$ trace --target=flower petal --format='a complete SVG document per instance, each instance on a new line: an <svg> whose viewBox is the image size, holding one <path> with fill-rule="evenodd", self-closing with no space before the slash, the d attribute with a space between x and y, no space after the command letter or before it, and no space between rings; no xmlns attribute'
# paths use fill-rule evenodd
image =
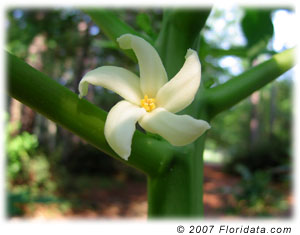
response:
<svg viewBox="0 0 300 235"><path fill-rule="evenodd" d="M131 152L131 144L133 135L136 128L135 124L136 124L137 120L146 113L145 109L139 107L124 100L119 102L112 108L108 114L105 125L104 132L107 141L111 148L121 157L127 161L129 157Z"/></svg>
<svg viewBox="0 0 300 235"><path fill-rule="evenodd" d="M189 49L186 55L186 60L183 66L179 72L167 83L158 91L156 98L157 104L159 107L163 107L169 111L175 113L180 111L192 103L199 87L201 78L201 65L196 51Z"/></svg>
<svg viewBox="0 0 300 235"><path fill-rule="evenodd" d="M80 98L86 95L88 91L88 83L106 88L115 92L121 96L125 99L135 104L139 105L142 98L143 97L140 89L139 82L139 78L133 73L125 69L119 67L111 66L104 66L93 70L89 72L84 76L80 82L79 86Z"/></svg>
<svg viewBox="0 0 300 235"><path fill-rule="evenodd" d="M188 115L177 115L167 111L163 108L157 108L151 112L147 113L139 120L139 124L147 131L153 133L158 134L163 137L167 140L173 145L178 146L182 146L191 143L204 133L210 126L206 121L202 120L198 120Z"/></svg>
<svg viewBox="0 0 300 235"><path fill-rule="evenodd" d="M141 88L145 95L154 98L158 90L168 81L166 72L161 60L157 52L148 42L141 38L137 36L129 34L125 34L118 38L117 40L119 44L122 49L132 49L135 53L137 57L139 64L141 84Z"/></svg>

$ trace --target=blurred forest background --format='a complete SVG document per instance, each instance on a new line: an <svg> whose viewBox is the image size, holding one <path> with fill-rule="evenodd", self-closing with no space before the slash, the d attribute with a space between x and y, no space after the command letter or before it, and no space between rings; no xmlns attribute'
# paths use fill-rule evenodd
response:
<svg viewBox="0 0 300 235"><path fill-rule="evenodd" d="M6 126L6 162L7 214L9 218L87 218L146 218L147 210L146 177L139 172L107 156L64 129L14 99L7 97ZM230 110L219 115L211 124L212 128L208 133L207 144L204 155L205 159L205 177L204 190L205 216L210 217L260 216L279 217L291 216L293 207L292 184L292 101L293 69L283 75ZM102 65L111 65L125 67L133 71L138 71L137 65L133 63L118 49L117 45L107 39L99 27L94 24L88 16L78 9L16 9L7 9L6 26L6 49L73 91L78 92L78 83L86 72ZM203 70L202 77L207 87L214 86L221 83L269 58L274 54L295 45L292 25L295 21L293 9L284 8L260 9L249 9L236 6L215 6L212 11L202 32L199 54ZM162 22L162 9L113 9L115 13L138 31L156 39ZM100 87L91 86L87 99L107 111L121 98L117 95Z"/></svg>

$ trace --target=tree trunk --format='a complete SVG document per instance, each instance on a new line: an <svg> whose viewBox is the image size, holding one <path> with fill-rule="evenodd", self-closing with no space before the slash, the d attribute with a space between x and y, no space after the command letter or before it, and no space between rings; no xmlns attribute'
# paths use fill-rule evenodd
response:
<svg viewBox="0 0 300 235"><path fill-rule="evenodd" d="M21 130L32 134L33 133L33 129L34 127L36 114L34 110L33 110L27 106L24 106L22 118L22 126Z"/></svg>
<svg viewBox="0 0 300 235"><path fill-rule="evenodd" d="M78 86L84 74L85 68L85 61L88 56L89 46L90 48L91 39L90 41L89 30L91 25L91 21L90 23L80 22L86 24L87 24L86 27L87 28L80 33L83 33L82 42L82 46L78 48L75 72L75 75L73 83L73 88L76 93L78 93Z"/></svg>
<svg viewBox="0 0 300 235"><path fill-rule="evenodd" d="M270 116L269 123L270 121L269 125L270 127L269 132L270 138L273 135L274 121L276 117L276 92L277 94L276 89L276 84L272 84L271 87L271 89L270 94L271 92L270 99Z"/></svg>
<svg viewBox="0 0 300 235"><path fill-rule="evenodd" d="M257 92L255 92L251 95L250 100L252 108L251 110L250 129L250 147L254 146L257 142L259 139L259 119L258 108L260 99L260 95L258 90Z"/></svg>
<svg viewBox="0 0 300 235"><path fill-rule="evenodd" d="M10 107L9 109L10 113L10 122L12 125L16 125L21 122L22 106L24 105L17 100L13 98L11 98ZM15 130L10 134L15 135L19 134L19 129L15 129Z"/></svg>
<svg viewBox="0 0 300 235"><path fill-rule="evenodd" d="M36 69L42 72L43 66L42 53L47 50L46 41L46 36L43 34L37 34L33 39L28 49L28 57L26 58L26 62ZM22 131L26 131L30 133L33 133L33 131L35 120L36 113L32 109L27 106L24 106L24 108L22 118Z"/></svg>

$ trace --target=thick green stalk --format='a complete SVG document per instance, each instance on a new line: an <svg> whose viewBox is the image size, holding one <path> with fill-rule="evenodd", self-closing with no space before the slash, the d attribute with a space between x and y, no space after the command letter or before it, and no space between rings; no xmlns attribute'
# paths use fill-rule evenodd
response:
<svg viewBox="0 0 300 235"><path fill-rule="evenodd" d="M231 79L225 83L216 87L207 90L205 96L207 102L209 115L210 118L223 111L228 109L236 104L253 93L254 91L258 90L267 84L275 79L288 70L293 67L295 62L294 57L295 49L289 49L285 51L275 55L270 59L256 66L236 77Z"/></svg>
<svg viewBox="0 0 300 235"><path fill-rule="evenodd" d="M172 78L179 70L185 61L185 57L187 50L195 45L200 32L203 27L210 12L210 8L205 9L199 9L195 10L187 9L175 10L173 9L165 10L163 18L163 25L155 45L160 55L166 69L169 78Z"/></svg>
<svg viewBox="0 0 300 235"><path fill-rule="evenodd" d="M149 175L159 174L167 166L174 149L166 142L157 140L137 131L133 137L132 152L128 162L123 160L117 156L107 143L104 136L104 126L107 113L84 99L79 99L77 94L72 92L44 74L36 70L15 56L8 54L7 59L8 67L7 71L8 75L8 90L10 95L53 121L69 130L107 154L124 162L144 172Z"/></svg>
<svg viewBox="0 0 300 235"><path fill-rule="evenodd" d="M161 174L153 177L149 176L148 179L148 214L149 218L166 217L170 218L179 217L203 217L203 157L202 157L204 148L205 136L203 134L195 143L183 148L174 155L169 167Z"/></svg>
<svg viewBox="0 0 300 235"><path fill-rule="evenodd" d="M168 168L160 174L148 177L148 214L150 218L163 217L198 217L203 216L203 155L205 134L194 143L179 149L175 152ZM187 49L191 48L195 45L201 30L204 25L210 10L209 8L204 10L167 10L164 14L163 26L156 44L159 53L162 59L169 77L172 78L180 69L184 62ZM186 111L190 114L199 114L198 107L193 105ZM204 118L206 115L199 115Z"/></svg>
<svg viewBox="0 0 300 235"><path fill-rule="evenodd" d="M182 147L175 152L168 168L165 169L160 175L148 177L148 215L150 218L163 217L171 218L178 217L203 217L204 213L203 200L203 178L204 169L203 154L205 146L206 133L192 144ZM199 119L207 120L207 114L204 108L198 112Z"/></svg>

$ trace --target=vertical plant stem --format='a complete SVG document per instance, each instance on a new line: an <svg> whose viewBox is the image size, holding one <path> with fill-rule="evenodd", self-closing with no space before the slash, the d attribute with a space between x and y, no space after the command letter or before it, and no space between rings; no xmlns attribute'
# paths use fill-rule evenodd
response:
<svg viewBox="0 0 300 235"><path fill-rule="evenodd" d="M148 177L148 214L150 218L163 217L203 217L203 153L205 138L205 134L194 143L176 150L168 167L165 171L158 175ZM180 69L184 62L184 57L188 48L192 48L195 43L204 24L209 14L210 9L202 10L167 10L164 14L163 26L157 41L156 46L166 68L169 78L172 78ZM185 114L198 114L198 106L192 105L189 110L185 110Z"/></svg>
<svg viewBox="0 0 300 235"><path fill-rule="evenodd" d="M204 213L203 198L204 163L203 159L203 155L205 144L206 134L204 134L196 141L193 144L177 149L169 166L163 173L154 177L148 177L148 214L149 218L164 217L203 217ZM207 119L207 112L203 108L198 115L200 119Z"/></svg>
<svg viewBox="0 0 300 235"><path fill-rule="evenodd" d="M203 200L203 171L204 167L203 158L203 154L206 136L205 134L192 144L175 150L168 167L160 175L148 176L148 214L149 218L168 217L166 218L181 217L202 217L204 213Z"/></svg>
<svg viewBox="0 0 300 235"><path fill-rule="evenodd" d="M174 218L175 217L203 217L204 213L203 198L204 163L203 159L203 155L205 144L206 134L204 134L196 141L194 143L184 147L178 148L174 153L172 160L169 165L163 173L154 177L148 177L148 214L149 218L164 217ZM203 108L198 115L200 119L207 119L207 113Z"/></svg>
<svg viewBox="0 0 300 235"><path fill-rule="evenodd" d="M154 177L148 177L148 214L149 218L166 217L203 217L203 157L202 157L205 139L205 134L195 142L195 143L181 149L174 156L169 168L162 174Z"/></svg>
<svg viewBox="0 0 300 235"><path fill-rule="evenodd" d="M157 41L156 39L155 45L167 71L168 77L171 78L177 73L183 64L186 53L189 48L193 48L193 46L202 28L203 27L210 12L210 7L203 9L168 9L164 11L163 21L162 28L159 35Z"/></svg>

